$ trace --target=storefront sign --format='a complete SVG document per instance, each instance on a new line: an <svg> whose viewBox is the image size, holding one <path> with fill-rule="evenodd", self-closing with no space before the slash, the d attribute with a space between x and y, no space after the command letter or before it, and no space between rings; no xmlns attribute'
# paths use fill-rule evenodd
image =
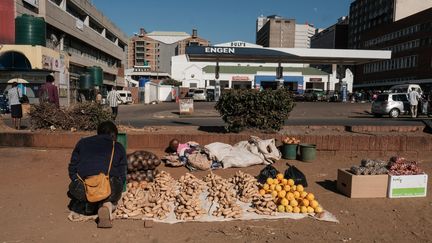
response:
<svg viewBox="0 0 432 243"><path fill-rule="evenodd" d="M310 78L309 81L312 82L322 82L322 78Z"/></svg>
<svg viewBox="0 0 432 243"><path fill-rule="evenodd" d="M232 81L250 81L249 77L247 76L232 76Z"/></svg>
<svg viewBox="0 0 432 243"><path fill-rule="evenodd" d="M222 54L235 54L235 48L216 47L206 47L205 49L205 53L209 53Z"/></svg>
<svg viewBox="0 0 432 243"><path fill-rule="evenodd" d="M56 58L50 56L42 55L42 68L46 70L56 71L60 71L60 60Z"/></svg>
<svg viewBox="0 0 432 243"><path fill-rule="evenodd" d="M39 0L22 0L25 2L33 6L34 7L38 8L39 6Z"/></svg>
<svg viewBox="0 0 432 243"><path fill-rule="evenodd" d="M231 46L234 47L246 47L246 43L244 42L237 41L235 42L231 42Z"/></svg>
<svg viewBox="0 0 432 243"><path fill-rule="evenodd" d="M189 99L185 98L186 99L180 99L179 105L180 111L180 115L189 115L193 114L194 108L193 103L193 99Z"/></svg>

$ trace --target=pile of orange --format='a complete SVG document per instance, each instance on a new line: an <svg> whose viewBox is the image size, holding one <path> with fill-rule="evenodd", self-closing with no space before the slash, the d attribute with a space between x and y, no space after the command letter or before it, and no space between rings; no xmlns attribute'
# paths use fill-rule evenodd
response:
<svg viewBox="0 0 432 243"><path fill-rule="evenodd" d="M259 191L260 195L271 194L275 203L277 204L277 212L300 213L321 213L323 210L315 198L314 194L306 192L302 184L295 185L294 180L290 179L285 179L283 174L279 173L275 178L268 178L266 182Z"/></svg>

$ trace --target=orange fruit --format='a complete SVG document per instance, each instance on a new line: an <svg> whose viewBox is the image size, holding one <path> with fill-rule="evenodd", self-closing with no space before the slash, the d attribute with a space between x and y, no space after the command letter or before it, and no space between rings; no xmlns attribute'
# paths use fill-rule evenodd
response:
<svg viewBox="0 0 432 243"><path fill-rule="evenodd" d="M282 190L278 192L278 197L283 198L286 196L286 191Z"/></svg>
<svg viewBox="0 0 432 243"><path fill-rule="evenodd" d="M288 180L284 178L283 178L281 182L283 185L287 185L288 184Z"/></svg>
<svg viewBox="0 0 432 243"><path fill-rule="evenodd" d="M295 200L290 200L290 201L289 205L293 207L294 207L298 206L298 202Z"/></svg>
<svg viewBox="0 0 432 243"><path fill-rule="evenodd" d="M301 211L299 207L295 206L297 207L293 207L293 213L300 213L300 211Z"/></svg>
<svg viewBox="0 0 432 243"><path fill-rule="evenodd" d="M318 206L319 207L317 207L314 209L315 213L319 213L323 212L323 209L322 208Z"/></svg>
<svg viewBox="0 0 432 243"><path fill-rule="evenodd" d="M305 199L303 199L301 205L308 207L310 203L309 200Z"/></svg>
<svg viewBox="0 0 432 243"><path fill-rule="evenodd" d="M319 204L316 200L312 200L311 202L310 200L310 206L315 209L319 206Z"/></svg>
<svg viewBox="0 0 432 243"><path fill-rule="evenodd" d="M308 199L310 201L314 200L315 198L314 194L312 193L308 193L306 197L306 199Z"/></svg>
<svg viewBox="0 0 432 243"><path fill-rule="evenodd" d="M295 191L293 192L294 196L295 199L299 199L300 197L300 193L297 191Z"/></svg>
<svg viewBox="0 0 432 243"><path fill-rule="evenodd" d="M314 209L313 208L309 206L308 208L307 206L307 213L314 213Z"/></svg>
<svg viewBox="0 0 432 243"><path fill-rule="evenodd" d="M269 190L270 187L269 184L268 185L267 183L263 185L263 189L265 190Z"/></svg>
<svg viewBox="0 0 432 243"><path fill-rule="evenodd" d="M266 183L270 185L273 184L273 178L269 178L271 177L267 178Z"/></svg>
<svg viewBox="0 0 432 243"><path fill-rule="evenodd" d="M273 198L276 198L278 194L278 192L276 191L272 191L271 194Z"/></svg>
<svg viewBox="0 0 432 243"><path fill-rule="evenodd" d="M304 190L304 189L303 185L300 184L296 186L296 190L299 192L303 192Z"/></svg>
<svg viewBox="0 0 432 243"><path fill-rule="evenodd" d="M308 211L307 212L307 207L305 206L301 206L300 209L301 213L307 213Z"/></svg>
<svg viewBox="0 0 432 243"><path fill-rule="evenodd" d="M280 204L277 208L278 212L285 212L285 206L281 205Z"/></svg>
<svg viewBox="0 0 432 243"><path fill-rule="evenodd" d="M272 184L269 186L269 189L273 191L274 190L275 190L276 185Z"/></svg>
<svg viewBox="0 0 432 243"><path fill-rule="evenodd" d="M288 180L288 185L293 186L295 184L294 181L295 180L289 179Z"/></svg>
<svg viewBox="0 0 432 243"><path fill-rule="evenodd" d="M304 191L300 193L300 198L306 198L307 194L308 193Z"/></svg>
<svg viewBox="0 0 432 243"><path fill-rule="evenodd" d="M276 178L281 181L282 181L283 178L284 180L284 175L282 173L278 173L280 174L277 174Z"/></svg>
<svg viewBox="0 0 432 243"><path fill-rule="evenodd" d="M289 191L294 192L296 191L296 185L292 185L291 188L292 189Z"/></svg>
<svg viewBox="0 0 432 243"><path fill-rule="evenodd" d="M285 206L285 211L289 213L292 213L293 211L293 207L289 205Z"/></svg>
<svg viewBox="0 0 432 243"><path fill-rule="evenodd" d="M282 186L280 185L276 185L275 188L275 190L279 192L282 191Z"/></svg>
<svg viewBox="0 0 432 243"><path fill-rule="evenodd" d="M265 196L266 192L264 189L260 189L259 192L259 194L263 196L264 194Z"/></svg>
<svg viewBox="0 0 432 243"><path fill-rule="evenodd" d="M289 185L284 185L283 190L286 190L284 191L289 192L291 188Z"/></svg>
<svg viewBox="0 0 432 243"><path fill-rule="evenodd" d="M288 192L286 195L286 198L289 200L294 200L295 198L294 199L294 194L292 192Z"/></svg>
<svg viewBox="0 0 432 243"><path fill-rule="evenodd" d="M285 198L283 198L280 200L280 204L284 206L288 206L289 205L289 201Z"/></svg>

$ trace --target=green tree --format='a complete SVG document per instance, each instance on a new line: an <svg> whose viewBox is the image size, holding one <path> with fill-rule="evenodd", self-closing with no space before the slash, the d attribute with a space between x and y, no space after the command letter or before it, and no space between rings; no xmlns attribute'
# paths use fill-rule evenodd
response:
<svg viewBox="0 0 432 243"><path fill-rule="evenodd" d="M180 86L181 86L182 82L170 78L170 79L165 80L161 83L164 85Z"/></svg>

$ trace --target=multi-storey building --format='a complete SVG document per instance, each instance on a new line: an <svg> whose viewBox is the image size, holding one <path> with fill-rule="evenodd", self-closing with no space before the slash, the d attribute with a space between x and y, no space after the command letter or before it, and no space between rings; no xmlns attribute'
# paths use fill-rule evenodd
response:
<svg viewBox="0 0 432 243"><path fill-rule="evenodd" d="M337 23L315 34L311 38L311 48L339 49L347 49L348 43L348 17L341 17Z"/></svg>
<svg viewBox="0 0 432 243"><path fill-rule="evenodd" d="M190 35L184 32L168 32L158 31L147 33L144 29L140 29L140 33L130 38L128 48L128 68L133 68L140 71L156 72L167 73L171 73L171 57L184 54L186 46L208 46L209 42L202 38L198 37L196 30L194 28L192 35Z"/></svg>
<svg viewBox="0 0 432 243"><path fill-rule="evenodd" d="M295 19L287 19L279 16L273 15L265 18L261 17L257 18L257 23L256 44L266 47L291 48L295 48L296 23Z"/></svg>
<svg viewBox="0 0 432 243"><path fill-rule="evenodd" d="M362 35L362 40L361 44L364 48L378 50L392 50L392 59L365 64L356 68L354 88L359 89L386 89L393 85L409 82L421 84L426 91L430 93L432 86L432 8L423 11L392 23L385 24L370 30Z"/></svg>
<svg viewBox="0 0 432 243"><path fill-rule="evenodd" d="M51 57L43 54L36 57L45 62L43 67L35 72L30 71L25 74L28 78L30 88L36 90L40 84L44 82L43 77L48 73L53 72L64 104L67 96L74 100L74 90L78 85L79 76L86 72L88 67L97 66L103 68L103 84L100 88L104 91L111 86L125 86L124 75L124 68L126 60L127 42L127 36L95 7L89 0L1 0L0 5L0 40L1 44L9 44L7 48L14 49L18 52L25 47L31 55L33 49L48 53L58 53ZM46 47L40 46L25 46L15 45L15 18L24 14L44 18L46 25ZM45 67L50 67L62 60L67 60L63 71ZM8 82L4 80L11 76L24 75L17 73L4 71L0 72L8 77L0 77L0 83Z"/></svg>
<svg viewBox="0 0 432 243"><path fill-rule="evenodd" d="M258 17L256 23L256 44L266 47L291 48L310 48L310 41L311 37L315 34L316 28L311 24L296 24L295 19L288 19L275 15L265 17L263 16Z"/></svg>
<svg viewBox="0 0 432 243"><path fill-rule="evenodd" d="M428 0L356 0L351 3L350 9L349 34L348 47L352 49L360 49L364 47L360 44L365 42L362 39L362 34L366 31L380 25L394 22L409 16L432 6L432 1Z"/></svg>
<svg viewBox="0 0 432 243"><path fill-rule="evenodd" d="M305 23L307 24L296 24L295 35L295 43L294 47L297 48L310 48L311 46L311 39L314 34L315 34L316 30L316 28L311 24Z"/></svg>

